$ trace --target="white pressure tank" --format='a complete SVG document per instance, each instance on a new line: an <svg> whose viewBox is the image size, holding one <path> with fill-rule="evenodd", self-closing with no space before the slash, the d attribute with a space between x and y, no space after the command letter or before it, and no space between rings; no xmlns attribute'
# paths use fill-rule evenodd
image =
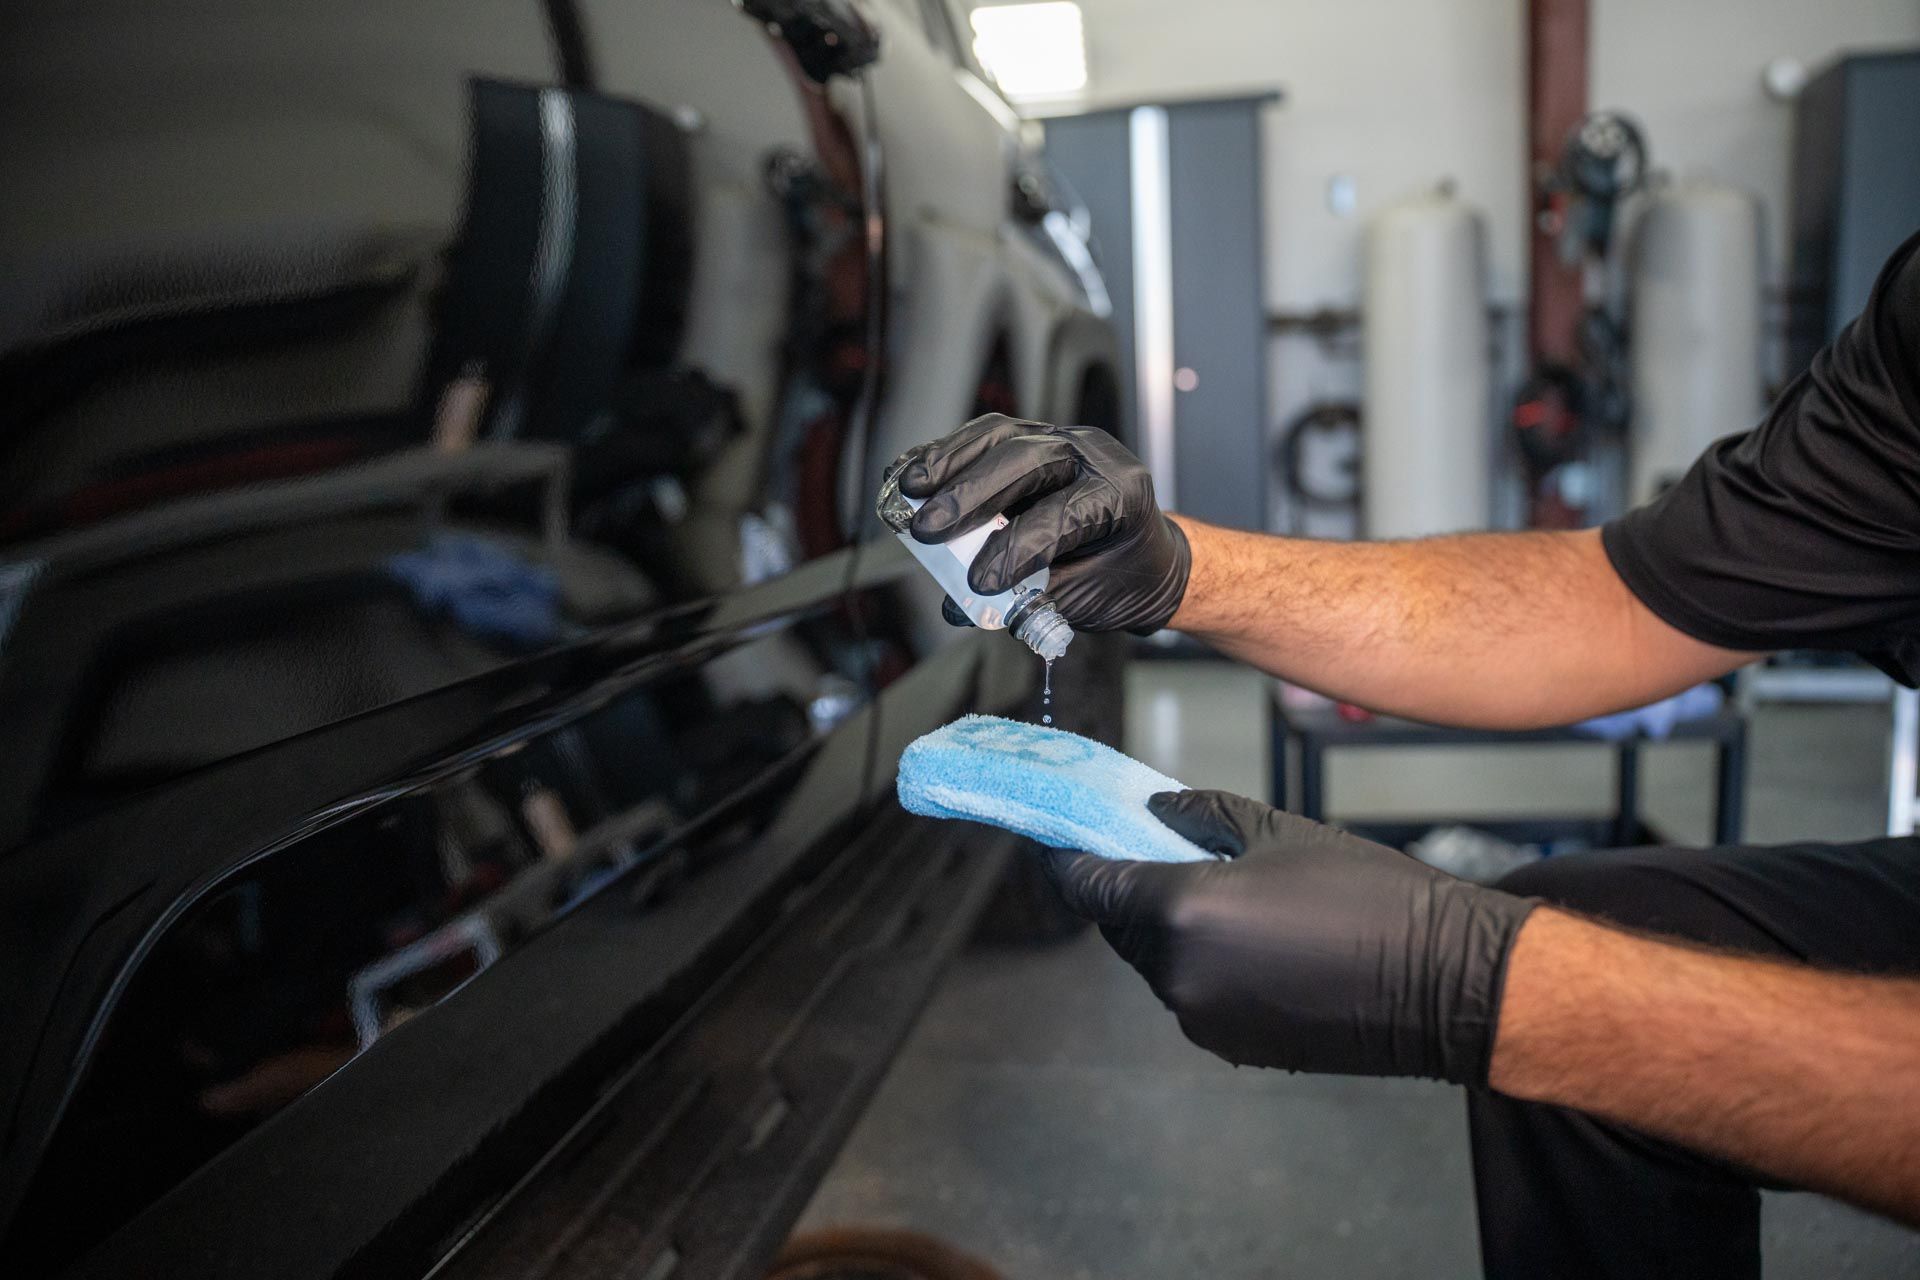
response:
<svg viewBox="0 0 1920 1280"><path fill-rule="evenodd" d="M1685 182L1654 193L1635 224L1628 249L1632 415L1629 431L1629 500L1640 505L1680 477L1715 438L1753 426L1765 406L1761 357L1761 219L1758 199L1746 191L1706 182Z"/></svg>
<svg viewBox="0 0 1920 1280"><path fill-rule="evenodd" d="M1489 513L1490 436L1490 353L1485 291L1485 230L1479 212L1445 192L1408 199L1388 207L1370 222L1365 237L1364 354L1365 363L1364 444L1365 532L1371 538L1402 538L1486 527Z"/></svg>

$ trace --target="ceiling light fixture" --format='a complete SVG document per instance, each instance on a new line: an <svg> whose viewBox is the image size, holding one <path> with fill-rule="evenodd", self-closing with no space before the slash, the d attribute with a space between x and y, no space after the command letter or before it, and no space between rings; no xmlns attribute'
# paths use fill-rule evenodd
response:
<svg viewBox="0 0 1920 1280"><path fill-rule="evenodd" d="M975 9L971 15L976 55L1008 97L1019 102L1069 97L1083 90L1089 81L1081 6L1068 0L1047 0L1043 2L992 5Z"/></svg>

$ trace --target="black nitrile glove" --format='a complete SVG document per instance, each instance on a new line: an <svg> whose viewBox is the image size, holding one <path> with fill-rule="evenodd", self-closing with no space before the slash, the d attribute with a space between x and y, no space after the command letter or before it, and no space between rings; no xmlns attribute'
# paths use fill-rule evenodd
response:
<svg viewBox="0 0 1920 1280"><path fill-rule="evenodd" d="M910 531L920 542L942 542L1004 512L1011 522L986 540L969 571L969 584L982 594L997 594L1044 566L1051 566L1048 593L1065 619L1078 630L1152 632L1166 625L1179 605L1189 576L1190 554L1185 535L1160 511L1146 467L1111 436L1092 427L1060 427L993 414L975 419L951 435L909 451L897 463L902 493L927 500L914 517ZM949 621L963 614L948 608Z"/></svg>
<svg viewBox="0 0 1920 1280"><path fill-rule="evenodd" d="M1192 1041L1233 1063L1342 1074L1424 1076L1477 1086L1486 1084L1508 952L1534 902L1450 877L1394 850L1226 792L1190 791L1155 795L1149 807L1165 825L1230 861L1181 864L1115 861L1061 850L1048 854L1050 870L1070 907L1096 922L1114 949L1140 971Z"/></svg>

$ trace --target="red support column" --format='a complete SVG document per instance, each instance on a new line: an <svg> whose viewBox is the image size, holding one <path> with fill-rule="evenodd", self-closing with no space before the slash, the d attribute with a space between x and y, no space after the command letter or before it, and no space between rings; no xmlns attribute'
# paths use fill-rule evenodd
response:
<svg viewBox="0 0 1920 1280"><path fill-rule="evenodd" d="M1542 361L1573 365L1583 300L1580 264L1562 263L1557 247L1564 216L1563 197L1547 194L1546 183L1555 171L1564 142L1588 110L1589 0L1528 0L1527 57L1530 244L1529 267L1529 345L1536 368Z"/></svg>

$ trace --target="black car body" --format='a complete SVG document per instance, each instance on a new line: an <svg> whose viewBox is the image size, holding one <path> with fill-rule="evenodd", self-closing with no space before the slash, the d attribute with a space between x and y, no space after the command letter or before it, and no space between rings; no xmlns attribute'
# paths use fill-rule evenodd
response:
<svg viewBox="0 0 1920 1280"><path fill-rule="evenodd" d="M0 1274L243 1276L756 1275L816 1181L949 957L999 883L1010 842L909 818L892 799L893 762L911 738L968 710L1022 710L1039 665L1010 639L943 628L936 594L866 508L880 469L899 449L987 409L1118 423L1113 341L1083 237L1033 178L1040 164L968 57L945 0L413 0L325 5L28 2L0 15L0 736L0 1105ZM1064 683L1085 727L1112 735L1113 649L1083 637Z"/></svg>

